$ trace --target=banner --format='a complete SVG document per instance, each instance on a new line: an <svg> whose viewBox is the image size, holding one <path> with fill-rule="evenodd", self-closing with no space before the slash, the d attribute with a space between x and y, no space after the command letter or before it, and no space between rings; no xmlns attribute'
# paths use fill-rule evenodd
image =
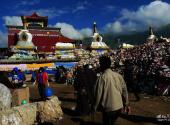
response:
<svg viewBox="0 0 170 125"><path fill-rule="evenodd" d="M40 67L44 67L53 68L55 67L54 63L43 63L41 64L0 64L0 71L12 71L13 69L13 68L17 67L21 70L23 71L28 70L36 70L40 68Z"/></svg>
<svg viewBox="0 0 170 125"><path fill-rule="evenodd" d="M39 69L40 67L44 67L53 68L54 67L54 63L44 63L40 64L27 64L26 63L27 67L28 70L32 70Z"/></svg>
<svg viewBox="0 0 170 125"><path fill-rule="evenodd" d="M13 68L17 67L21 70L23 71L27 69L27 65L25 64L0 64L0 71L9 71L13 70Z"/></svg>

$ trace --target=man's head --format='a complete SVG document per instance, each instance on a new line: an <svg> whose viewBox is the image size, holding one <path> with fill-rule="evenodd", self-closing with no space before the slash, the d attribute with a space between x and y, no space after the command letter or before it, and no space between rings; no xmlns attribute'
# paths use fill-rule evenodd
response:
<svg viewBox="0 0 170 125"><path fill-rule="evenodd" d="M38 72L41 73L45 71L44 67L40 67Z"/></svg>
<svg viewBox="0 0 170 125"><path fill-rule="evenodd" d="M110 57L106 56L101 56L99 59L100 67L102 71L103 71L108 68L110 68L111 64L111 60Z"/></svg>

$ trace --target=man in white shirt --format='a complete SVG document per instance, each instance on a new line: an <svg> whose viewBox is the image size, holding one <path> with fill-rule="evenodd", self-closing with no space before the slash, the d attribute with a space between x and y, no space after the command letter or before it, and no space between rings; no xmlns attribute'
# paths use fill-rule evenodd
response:
<svg viewBox="0 0 170 125"><path fill-rule="evenodd" d="M98 109L103 112L103 125L113 125L120 113L122 108L125 106L126 111L129 110L130 110L128 98L128 93L127 88L125 82L123 78L120 74L117 73L112 71L110 67L111 66L111 62L110 58L106 56L102 56L99 60L100 64L100 68L102 73L99 77L96 83L94 92L95 96L94 110L96 111L98 107Z"/></svg>

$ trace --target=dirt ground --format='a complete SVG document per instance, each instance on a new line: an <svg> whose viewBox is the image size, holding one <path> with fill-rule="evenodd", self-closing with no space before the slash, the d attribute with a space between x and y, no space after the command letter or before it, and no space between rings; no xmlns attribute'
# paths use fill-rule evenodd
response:
<svg viewBox="0 0 170 125"><path fill-rule="evenodd" d="M169 115L167 120L166 121L170 120L170 97L160 97L156 96L140 95L141 99L140 101L136 102L134 100L134 95L130 93L129 95L131 108L132 112L130 115L122 114L118 119L116 122L116 125L162 125L166 125L164 124L170 125L170 121L169 123L161 121L159 121L156 118L157 115L162 115L166 116ZM60 84L50 84L54 91L54 95L58 96L60 100L62 103L62 107L64 114L64 118L55 124L64 125L101 125L102 117L100 112L98 112L92 115L84 116L77 116L73 115L75 114L74 109L76 105L76 97L74 93L74 88L71 86ZM39 97L37 87L36 85L34 86L30 84L30 99L33 103L33 101L38 101Z"/></svg>

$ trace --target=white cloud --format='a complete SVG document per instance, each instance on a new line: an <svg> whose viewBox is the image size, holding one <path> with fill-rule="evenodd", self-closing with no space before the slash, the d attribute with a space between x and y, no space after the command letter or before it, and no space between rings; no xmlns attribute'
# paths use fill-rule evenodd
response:
<svg viewBox="0 0 170 125"><path fill-rule="evenodd" d="M7 40L7 34L0 31L0 48L7 47L7 43L8 45Z"/></svg>
<svg viewBox="0 0 170 125"><path fill-rule="evenodd" d="M77 40L85 38L83 37L88 37L92 35L92 33L91 35L92 31L90 31L90 28L86 28L79 30L75 29L72 25L65 23L56 23L55 27L60 27L61 29L61 33L65 36L72 39L77 39Z"/></svg>
<svg viewBox="0 0 170 125"><path fill-rule="evenodd" d="M139 7L136 11L132 11L125 9L124 8L121 12L121 16L118 21L116 21L112 23L108 23L105 27L104 29L108 31L113 31L111 32L117 33L131 31L141 31L146 30L149 26L153 26L153 27L157 28L170 23L170 4L165 2L159 1L154 1L147 5L143 5Z"/></svg>
<svg viewBox="0 0 170 125"><path fill-rule="evenodd" d="M74 9L73 10L72 12L74 13L82 10L85 10L87 8L85 6L81 5L82 6L78 6Z"/></svg>
<svg viewBox="0 0 170 125"><path fill-rule="evenodd" d="M109 32L120 33L122 32L122 28L123 28L121 23L118 21L115 22L107 24L106 25L104 30Z"/></svg>
<svg viewBox="0 0 170 125"><path fill-rule="evenodd" d="M87 9L87 6L89 6L89 2L85 1L83 2L81 2L76 5L77 6L73 8L75 9L72 10L72 13L74 13Z"/></svg>
<svg viewBox="0 0 170 125"><path fill-rule="evenodd" d="M88 28L84 28L79 31L82 35L84 37L88 37L92 36L92 29Z"/></svg>
<svg viewBox="0 0 170 125"><path fill-rule="evenodd" d="M82 39L83 37L72 25L65 23L58 23L54 26L56 27L60 27L61 28L61 32L63 35L69 37L67 38L76 39Z"/></svg>
<svg viewBox="0 0 170 125"><path fill-rule="evenodd" d="M21 18L16 16L4 16L3 18L5 22L5 25L10 25L23 26L23 24Z"/></svg>

